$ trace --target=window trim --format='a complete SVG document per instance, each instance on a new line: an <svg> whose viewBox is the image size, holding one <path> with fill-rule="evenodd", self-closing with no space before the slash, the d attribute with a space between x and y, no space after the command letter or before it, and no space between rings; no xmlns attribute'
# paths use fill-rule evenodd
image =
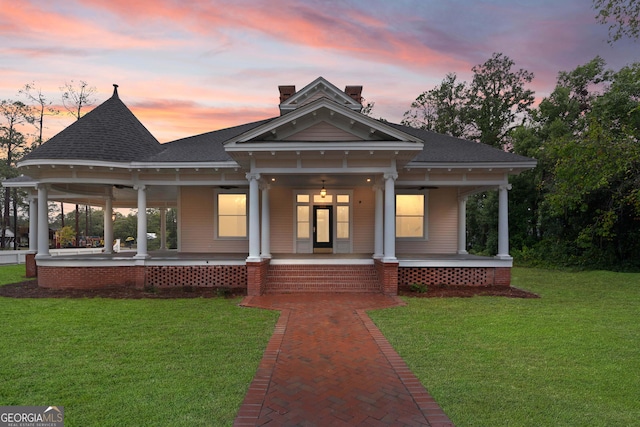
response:
<svg viewBox="0 0 640 427"><path fill-rule="evenodd" d="M218 240L244 241L249 239L249 195L248 189L231 189L227 190L223 189L216 189L214 197L215 202L214 205L214 217L215 239ZM220 236L219 229L220 231L219 196L222 194L228 194L245 195L245 218L246 226L245 224L246 236Z"/></svg>
<svg viewBox="0 0 640 427"><path fill-rule="evenodd" d="M403 241L429 241L429 232L428 228L429 220L428 204L429 196L429 190L404 190L398 191L396 190L394 197L395 206L394 221L398 222L397 221L398 216L397 211L397 196L402 195L420 195L424 196L423 203L424 203L423 210L423 235L419 237L402 237L398 236L396 226L395 233L395 239Z"/></svg>

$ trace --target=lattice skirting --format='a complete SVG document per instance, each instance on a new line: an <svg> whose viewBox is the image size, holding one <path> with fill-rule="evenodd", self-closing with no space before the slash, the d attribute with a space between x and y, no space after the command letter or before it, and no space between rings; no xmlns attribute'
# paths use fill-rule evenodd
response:
<svg viewBox="0 0 640 427"><path fill-rule="evenodd" d="M508 286L510 281L510 268L486 267L400 267L398 271L398 285L402 290L416 283L428 285L472 286L487 286L491 285Z"/></svg>
<svg viewBox="0 0 640 427"><path fill-rule="evenodd" d="M146 267L146 286L163 287L189 286L200 287L222 287L247 288L247 270L245 265L217 265L215 266L154 266Z"/></svg>

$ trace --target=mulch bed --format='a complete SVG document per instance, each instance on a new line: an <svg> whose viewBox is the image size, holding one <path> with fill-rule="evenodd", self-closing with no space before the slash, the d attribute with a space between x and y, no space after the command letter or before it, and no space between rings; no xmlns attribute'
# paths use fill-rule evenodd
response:
<svg viewBox="0 0 640 427"><path fill-rule="evenodd" d="M0 296L15 298L93 298L134 299L151 298L160 299L193 298L232 297L246 295L246 290L242 288L187 287L163 288L153 288L139 289L131 287L124 287L97 289L50 289L38 287L36 279L17 283L0 286Z"/></svg>
<svg viewBox="0 0 640 427"><path fill-rule="evenodd" d="M236 297L246 295L246 290L242 288L188 287L139 289L127 287L100 289L50 289L38 287L35 279L18 283L0 286L0 296L15 298L93 298L97 297L119 299L130 299L153 298L159 299L186 298ZM399 289L399 295L420 298L472 297L477 296L497 296L515 298L540 298L535 294L515 287L497 286L429 286L427 292L421 293L413 292L407 289Z"/></svg>
<svg viewBox="0 0 640 427"><path fill-rule="evenodd" d="M399 295L404 296L420 298L438 298L461 297L486 296L496 296L514 298L539 298L539 295L518 288L506 286L448 286L429 286L426 292L420 293L406 289L399 289Z"/></svg>

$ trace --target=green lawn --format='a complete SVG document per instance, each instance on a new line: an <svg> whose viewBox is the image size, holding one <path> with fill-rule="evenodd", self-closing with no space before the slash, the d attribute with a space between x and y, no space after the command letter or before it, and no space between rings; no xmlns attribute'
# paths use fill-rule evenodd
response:
<svg viewBox="0 0 640 427"><path fill-rule="evenodd" d="M65 426L198 426L231 425L261 358L278 316L277 312L237 307L239 299L113 300L109 299L12 299L0 297L0 405L59 405L65 407ZM24 266L0 267L0 284L24 280Z"/></svg>
<svg viewBox="0 0 640 427"><path fill-rule="evenodd" d="M512 299L492 297L479 297L463 299L408 299L408 307L375 311L369 313L387 338L457 426L640 426L640 275L606 272L568 272L515 268L513 272L513 285L538 293L541 299Z"/></svg>
<svg viewBox="0 0 640 427"><path fill-rule="evenodd" d="M491 297L460 299L409 299L409 307L370 312L372 318L457 426L640 426L640 275L603 272L574 273L531 269L513 269L513 285L539 293L543 298L526 300ZM231 425L278 317L276 312L237 307L238 299L128 300L92 299L0 299L0 405L64 405L66 426L194 426ZM23 280L24 266L0 266L0 284Z"/></svg>

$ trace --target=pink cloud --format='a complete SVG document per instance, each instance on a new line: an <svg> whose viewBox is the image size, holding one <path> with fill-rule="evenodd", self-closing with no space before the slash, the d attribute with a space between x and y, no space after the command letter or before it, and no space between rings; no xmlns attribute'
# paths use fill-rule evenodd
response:
<svg viewBox="0 0 640 427"><path fill-rule="evenodd" d="M81 16L63 14L58 12L43 9L32 4L28 1L3 3L3 14L12 25L0 27L0 35L4 35L17 42L23 43L28 40L47 46L52 44L56 47L25 48L33 54L43 54L47 49L51 49L53 53L68 52L77 53L77 46L117 49L134 48L151 48L161 45L175 45L179 43L171 39L145 38L130 36L123 32L112 31L98 24L100 22L107 23L103 20L85 19Z"/></svg>
<svg viewBox="0 0 640 427"><path fill-rule="evenodd" d="M191 101L162 99L164 100L157 100L140 102L128 105L137 118L162 142L166 142L177 139L250 122L261 120L276 115L274 109L229 108L205 106Z"/></svg>
<svg viewBox="0 0 640 427"><path fill-rule="evenodd" d="M228 2L198 2L178 3L154 0L144 0L133 2L125 0L86 0L83 5L103 9L130 23L157 21L194 33L219 36L227 30L242 31L265 35L279 41L321 50L326 49L364 59L396 65L401 64L417 68L429 67L449 70L462 64L450 56L429 48L419 37L394 31L385 23L372 15L333 4L331 8L322 8L288 0L276 0L266 3Z"/></svg>

